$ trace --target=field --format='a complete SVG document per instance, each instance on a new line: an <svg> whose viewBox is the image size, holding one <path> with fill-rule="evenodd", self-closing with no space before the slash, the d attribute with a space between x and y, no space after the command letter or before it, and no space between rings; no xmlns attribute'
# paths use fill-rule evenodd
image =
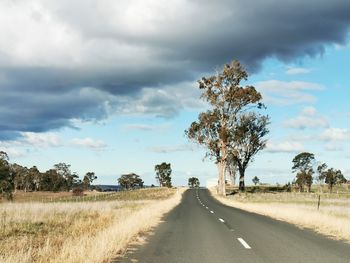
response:
<svg viewBox="0 0 350 263"><path fill-rule="evenodd" d="M264 191L253 193L239 193L225 197L221 197L217 196L214 189L211 189L213 196L223 203L232 206L271 217L280 220L289 222L303 228L311 228L318 232L336 239L340 239L350 243L350 192L347 186L340 186L335 188L332 194L328 193L326 188L321 189L317 187L313 188L311 193L285 192L264 192ZM320 205L318 209L318 199L320 195Z"/></svg>
<svg viewBox="0 0 350 263"><path fill-rule="evenodd" d="M182 190L172 189L145 189L107 194L100 195L110 199L105 201L95 201L95 195L89 195L77 200L75 197L59 195L39 198L48 202L24 202L25 197L13 203L9 202L0 204L0 262L107 262L124 252L128 244L136 240L146 232L159 223L163 214L167 212L180 201Z"/></svg>
<svg viewBox="0 0 350 263"><path fill-rule="evenodd" d="M85 191L83 196L73 196L71 192L29 192L17 191L13 196L13 201L17 203L20 202L75 202L98 201L125 200L143 200L146 198L147 200L160 199L167 198L173 191L166 191L166 189L152 188L154 189L142 189L135 191L106 192L89 191ZM146 195L143 193L147 193ZM5 200L2 201L5 202Z"/></svg>

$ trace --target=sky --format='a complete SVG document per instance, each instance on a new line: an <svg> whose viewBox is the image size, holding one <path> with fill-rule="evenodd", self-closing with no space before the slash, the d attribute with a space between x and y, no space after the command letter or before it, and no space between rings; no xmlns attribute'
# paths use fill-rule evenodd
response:
<svg viewBox="0 0 350 263"><path fill-rule="evenodd" d="M87 171L94 171L98 177L96 184L115 184L121 174L132 172L138 173L147 184L156 184L154 166L162 162L171 162L173 185L186 185L189 177L198 177L203 185L217 177L217 168L213 162L204 158L206 150L187 140L183 133L207 106L200 98L197 80L204 76L211 76L226 63L236 59L242 63L249 73L247 84L253 85L262 95L271 121L267 147L255 157L246 172L246 184L251 184L252 177L258 176L263 183L285 183L294 179L291 169L293 157L301 151L308 151L315 154L317 162L325 162L331 167L342 170L345 176L350 180L350 110L348 106L350 95L349 63L350 59L350 2L346 0L285 0L250 1L226 0L147 0L75 0L1 0L0 8L0 150L7 152L11 161L30 167L35 165L43 172L61 161L71 165L71 169L82 177Z"/></svg>

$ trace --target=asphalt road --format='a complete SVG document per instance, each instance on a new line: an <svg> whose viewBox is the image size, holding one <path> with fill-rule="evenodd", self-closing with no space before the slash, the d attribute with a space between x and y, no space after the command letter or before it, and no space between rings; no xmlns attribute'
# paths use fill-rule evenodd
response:
<svg viewBox="0 0 350 263"><path fill-rule="evenodd" d="M323 263L350 262L350 245L340 241L332 240L308 230L302 230L290 224L271 219L267 217L226 206L214 200L206 189L193 190L185 191L181 203L164 217L164 222L159 225L149 237L146 243L132 248L126 254L124 258L115 262L176 263L218 263L233 262L246 263L262 262L267 263L312 262Z"/></svg>

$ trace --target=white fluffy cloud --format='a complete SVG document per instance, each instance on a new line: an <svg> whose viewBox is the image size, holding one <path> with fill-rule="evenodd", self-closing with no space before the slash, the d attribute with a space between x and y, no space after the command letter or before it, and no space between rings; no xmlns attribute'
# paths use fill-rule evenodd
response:
<svg viewBox="0 0 350 263"><path fill-rule="evenodd" d="M315 128L325 128L329 127L329 124L327 118L318 114L317 115L317 110L313 107L305 107L301 112L300 116L293 118L285 120L283 125L288 128L300 129Z"/></svg>
<svg viewBox="0 0 350 263"><path fill-rule="evenodd" d="M300 152L304 150L304 146L300 142L286 141L281 142L277 143L271 142L270 141L267 143L266 150L267 152L274 153L289 153Z"/></svg>
<svg viewBox="0 0 350 263"><path fill-rule="evenodd" d="M350 131L349 129L335 128L328 128L320 135L320 139L324 141L349 141L350 139Z"/></svg>
<svg viewBox="0 0 350 263"><path fill-rule="evenodd" d="M325 148L326 151L335 152L339 151L343 151L344 150L342 146L336 143L332 142L331 142L327 144L326 144L324 148Z"/></svg>
<svg viewBox="0 0 350 263"><path fill-rule="evenodd" d="M25 144L29 144L35 147L54 147L61 146L61 140L59 136L57 134L53 133L42 133L26 132L22 132L22 139L19 141Z"/></svg>
<svg viewBox="0 0 350 263"><path fill-rule="evenodd" d="M315 96L309 93L322 90L325 88L321 85L316 83L299 81L292 81L288 82L276 80L268 80L266 81L256 82L255 86L263 95L265 101L269 103L280 105L290 105L304 103L312 103L316 100Z"/></svg>
<svg viewBox="0 0 350 263"><path fill-rule="evenodd" d="M305 68L300 68L296 67L298 68L289 68L286 70L286 74L291 75L293 75L306 74L311 72L311 69Z"/></svg>
<svg viewBox="0 0 350 263"><path fill-rule="evenodd" d="M0 151L2 151L6 152L11 162L12 157L13 158L17 158L22 157L26 155L23 151L13 147L5 146L2 145L0 141Z"/></svg>
<svg viewBox="0 0 350 263"><path fill-rule="evenodd" d="M71 140L71 144L75 146L84 147L94 149L96 150L106 148L107 146L107 145L104 141L100 140L95 140L91 138L87 137L85 138L75 138Z"/></svg>

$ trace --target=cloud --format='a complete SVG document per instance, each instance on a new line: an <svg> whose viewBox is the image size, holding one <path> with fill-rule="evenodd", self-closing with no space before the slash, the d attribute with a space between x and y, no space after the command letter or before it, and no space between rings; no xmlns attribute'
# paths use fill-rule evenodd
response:
<svg viewBox="0 0 350 263"><path fill-rule="evenodd" d="M139 124L130 124L126 125L122 128L128 131L136 130L143 131L153 131L159 129L157 128L160 128L155 125Z"/></svg>
<svg viewBox="0 0 350 263"><path fill-rule="evenodd" d="M284 141L282 142L276 143L272 142L268 142L266 146L266 151L270 153L293 153L300 152L304 150L304 145L299 142L288 141Z"/></svg>
<svg viewBox="0 0 350 263"><path fill-rule="evenodd" d="M169 124L156 125L142 124L126 124L128 125L124 125L123 128L126 131L159 131L163 131L171 127L170 126Z"/></svg>
<svg viewBox="0 0 350 263"><path fill-rule="evenodd" d="M301 113L303 114L301 115L307 116L311 116L309 117L316 116L317 112L316 108L312 106L308 106L303 108Z"/></svg>
<svg viewBox="0 0 350 263"><path fill-rule="evenodd" d="M333 142L331 142L325 145L325 150L328 151L336 152L338 151L342 151L344 150L343 147Z"/></svg>
<svg viewBox="0 0 350 263"><path fill-rule="evenodd" d="M24 144L28 144L33 146L42 148L43 147L54 147L61 146L61 140L59 136L57 134L53 133L40 133L28 132L24 132L20 134L24 137L18 142L22 142Z"/></svg>
<svg viewBox="0 0 350 263"><path fill-rule="evenodd" d="M343 0L325 1L310 1L294 0L284 1L272 0L267 3L256 0L252 1L253 12L242 1L176 0L163 1L153 0L117 1L78 0L73 2L66 0L22 0L12 1L0 1L0 66L1 70L0 79L1 94L0 103L0 139L11 140L19 136L21 132L43 132L73 126L72 119L91 121L104 119L113 114L132 114L134 108L138 114L149 114L169 118L177 115L180 110L198 103L191 97L181 96L169 87L193 81L232 59L239 59L252 72L258 71L264 59L272 57L288 62L304 56L314 56L323 53L326 46L332 44L345 45L350 23L350 2ZM303 90L296 89L269 99L283 104L315 101L314 97Z"/></svg>
<svg viewBox="0 0 350 263"><path fill-rule="evenodd" d="M16 158L26 156L29 150L24 151L23 148L26 148L27 146L31 146L35 148L41 148L58 147L63 145L60 138L58 134L50 132L44 133L24 132L20 132L20 137L15 140L0 140L0 150L4 151L8 154L10 158Z"/></svg>
<svg viewBox="0 0 350 263"><path fill-rule="evenodd" d="M304 130L302 129L313 128L325 128L329 127L329 125L328 121L325 117L318 115L316 109L313 107L304 107L302 111L300 116L296 117L297 118L288 119L284 121L284 127L297 129Z"/></svg>
<svg viewBox="0 0 350 263"><path fill-rule="evenodd" d="M289 68L286 70L286 74L291 75L293 75L306 74L311 72L311 69L305 68L301 68L295 67L297 68Z"/></svg>
<svg viewBox="0 0 350 263"><path fill-rule="evenodd" d="M100 140L95 140L91 138L87 137L88 138L75 138L71 140L71 144L74 146L84 147L93 149L98 150L102 149L107 147L107 145L104 141Z"/></svg>
<svg viewBox="0 0 350 263"><path fill-rule="evenodd" d="M155 153L171 153L178 152L193 151L194 147L190 145L178 145L174 146L156 146L147 148L147 151Z"/></svg>
<svg viewBox="0 0 350 263"><path fill-rule="evenodd" d="M154 88L143 88L138 94L119 96L121 97L116 98L117 102L114 110L116 114L133 115L148 115L165 118L172 118L178 115L179 111L185 109L196 109L203 108L206 104L200 100L200 92L198 88L193 85L193 83L181 83L174 85L165 85L162 89L153 87Z"/></svg>
<svg viewBox="0 0 350 263"><path fill-rule="evenodd" d="M261 92L263 96L265 101L271 104L280 105L289 105L305 103L311 103L315 102L316 98L308 92L313 92L323 90L324 88L322 85L315 83L299 81L292 81L288 82L276 80L268 80L255 83L255 87Z"/></svg>
<svg viewBox="0 0 350 263"><path fill-rule="evenodd" d="M26 153L20 150L13 147L3 146L1 142L0 143L0 151L3 151L7 153L10 160L10 162L12 158L18 158L22 157L26 155Z"/></svg>
<svg viewBox="0 0 350 263"><path fill-rule="evenodd" d="M349 129L335 128L328 128L320 135L320 139L324 141L349 141L350 139L350 131Z"/></svg>

